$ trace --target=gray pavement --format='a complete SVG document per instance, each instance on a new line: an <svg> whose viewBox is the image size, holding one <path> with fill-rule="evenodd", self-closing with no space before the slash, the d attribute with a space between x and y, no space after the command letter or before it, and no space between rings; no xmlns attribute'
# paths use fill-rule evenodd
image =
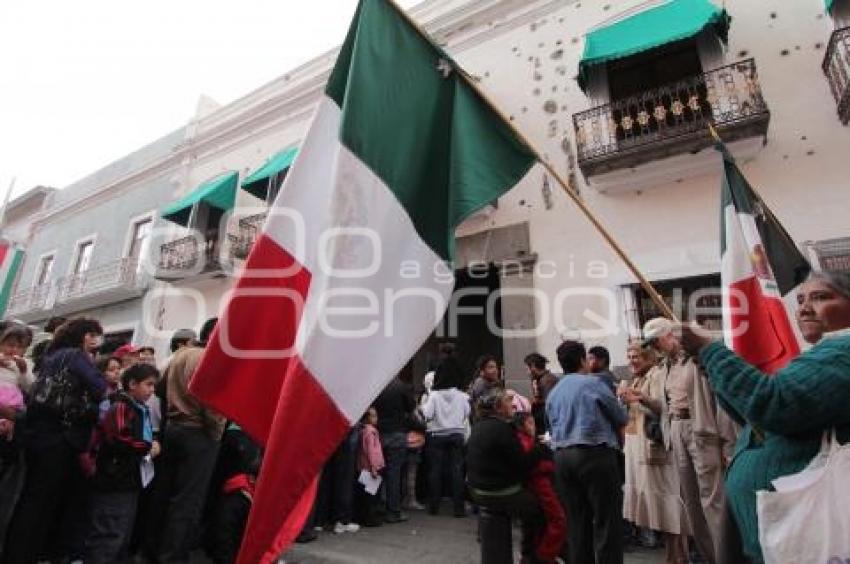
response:
<svg viewBox="0 0 850 564"><path fill-rule="evenodd" d="M317 540L307 544L295 545L284 557L286 564L393 564L411 562L419 564L446 564L479 563L478 544L476 540L476 517L471 517L460 519L449 516L431 516L421 512L409 512L409 522L372 528L362 528L358 533L346 533L338 535L321 531ZM663 550L640 550L626 554L625 564L663 564ZM514 548L518 550L519 542L515 537Z"/></svg>

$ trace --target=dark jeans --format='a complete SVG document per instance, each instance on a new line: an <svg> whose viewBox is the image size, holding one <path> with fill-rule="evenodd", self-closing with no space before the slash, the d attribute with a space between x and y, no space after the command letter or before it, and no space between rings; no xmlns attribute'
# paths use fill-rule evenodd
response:
<svg viewBox="0 0 850 564"><path fill-rule="evenodd" d="M91 524L86 546L87 555L85 560L86 564L108 564L125 561L129 558L127 552L136 514L138 498L138 492L93 493L91 503Z"/></svg>
<svg viewBox="0 0 850 564"><path fill-rule="evenodd" d="M381 436L381 441L385 463L384 478L387 514L392 515L397 515L401 513L402 486L402 473L407 453L407 432L398 432L396 433L388 433Z"/></svg>
<svg viewBox="0 0 850 564"><path fill-rule="evenodd" d="M570 562L578 563L623 564L623 541L622 518L623 500L619 453L614 449L604 446L585 447L577 446L556 450L557 475L561 488L568 519L568 543Z"/></svg>
<svg viewBox="0 0 850 564"><path fill-rule="evenodd" d="M452 434L450 435L429 435L426 444L426 455L429 461L429 478L428 482L429 500L429 510L434 513L438 510L442 496L442 478L444 470L447 466L451 477L451 487L454 511L457 515L465 512L463 491L464 487L463 466L463 452L464 438L462 434Z"/></svg>
<svg viewBox="0 0 850 564"><path fill-rule="evenodd" d="M77 453L61 435L47 437L37 436L30 440L25 450L27 473L22 491L7 534L7 543L4 564L30 564L45 556L53 557L65 554L48 554L52 552L67 552L61 548L51 551L50 547L62 532L62 520L68 501L75 490L73 486L81 475ZM85 507L80 507L80 513L85 513Z"/></svg>
<svg viewBox="0 0 850 564"><path fill-rule="evenodd" d="M212 438L203 430L172 424L165 429L163 449L162 473L157 485L163 489L163 496L158 498L166 503L156 515L161 521L159 540L155 545L159 563L178 562L187 562L190 540L196 532L214 468L219 448L219 441Z"/></svg>
<svg viewBox="0 0 850 564"><path fill-rule="evenodd" d="M521 553L525 556L533 555L534 541L545 525L545 518L538 500L534 494L526 489L522 489L518 493L505 496L483 496L471 491L471 497L476 504L485 508L492 513L504 513L514 519L520 520L522 533L522 544Z"/></svg>
<svg viewBox="0 0 850 564"><path fill-rule="evenodd" d="M359 435L356 430L352 429L343 440L323 468L316 502L315 517L317 524L324 525L335 522L346 524L353 520L354 490L356 486L357 468L357 452Z"/></svg>

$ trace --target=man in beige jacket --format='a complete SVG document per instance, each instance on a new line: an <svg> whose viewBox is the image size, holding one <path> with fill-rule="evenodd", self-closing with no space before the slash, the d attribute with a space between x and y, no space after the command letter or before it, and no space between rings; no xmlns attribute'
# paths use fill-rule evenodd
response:
<svg viewBox="0 0 850 564"><path fill-rule="evenodd" d="M665 402L653 407L660 408L663 435L666 448L672 450L679 470L681 494L690 524L691 530L701 554L710 564L723 563L726 555L725 536L726 503L722 475L732 456L736 435L734 423L718 405L706 379L693 359L685 354L674 332L672 322L664 318L655 318L646 323L643 330L645 346L653 346L664 359L659 369L663 372ZM649 405L650 399L641 397L640 401Z"/></svg>

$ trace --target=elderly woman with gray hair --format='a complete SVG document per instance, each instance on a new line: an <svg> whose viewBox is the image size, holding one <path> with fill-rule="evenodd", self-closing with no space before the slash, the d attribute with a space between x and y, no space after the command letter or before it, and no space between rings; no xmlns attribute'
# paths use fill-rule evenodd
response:
<svg viewBox="0 0 850 564"><path fill-rule="evenodd" d="M850 273L814 273L798 289L796 319L803 338L813 346L771 377L754 368L719 342L713 342L693 326L683 326L682 345L691 353L698 354L713 389L732 416L748 423L739 437L735 456L725 478L729 504L742 537L744 552L754 563L763 561L758 535L756 491L772 489L771 482L776 478L802 471L818 452L823 431L835 428L841 444L850 440L850 410L847 403L850 396ZM761 431L753 432L753 425Z"/></svg>

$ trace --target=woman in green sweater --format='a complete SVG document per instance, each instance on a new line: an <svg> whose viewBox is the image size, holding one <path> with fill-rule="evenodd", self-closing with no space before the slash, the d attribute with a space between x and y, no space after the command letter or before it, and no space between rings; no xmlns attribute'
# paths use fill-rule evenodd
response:
<svg viewBox="0 0 850 564"><path fill-rule="evenodd" d="M823 431L835 428L841 444L850 440L850 410L847 405L850 394L850 274L814 273L798 290L797 322L804 339L813 346L771 377L758 371L720 343L710 341L704 333L688 326L682 327L682 344L690 353L697 354L715 392L731 416L746 424L738 439L734 458L727 472L726 485L729 504L741 534L745 553L755 563L764 562L758 537L756 491L772 489L771 483L775 478L802 471L818 452Z"/></svg>

